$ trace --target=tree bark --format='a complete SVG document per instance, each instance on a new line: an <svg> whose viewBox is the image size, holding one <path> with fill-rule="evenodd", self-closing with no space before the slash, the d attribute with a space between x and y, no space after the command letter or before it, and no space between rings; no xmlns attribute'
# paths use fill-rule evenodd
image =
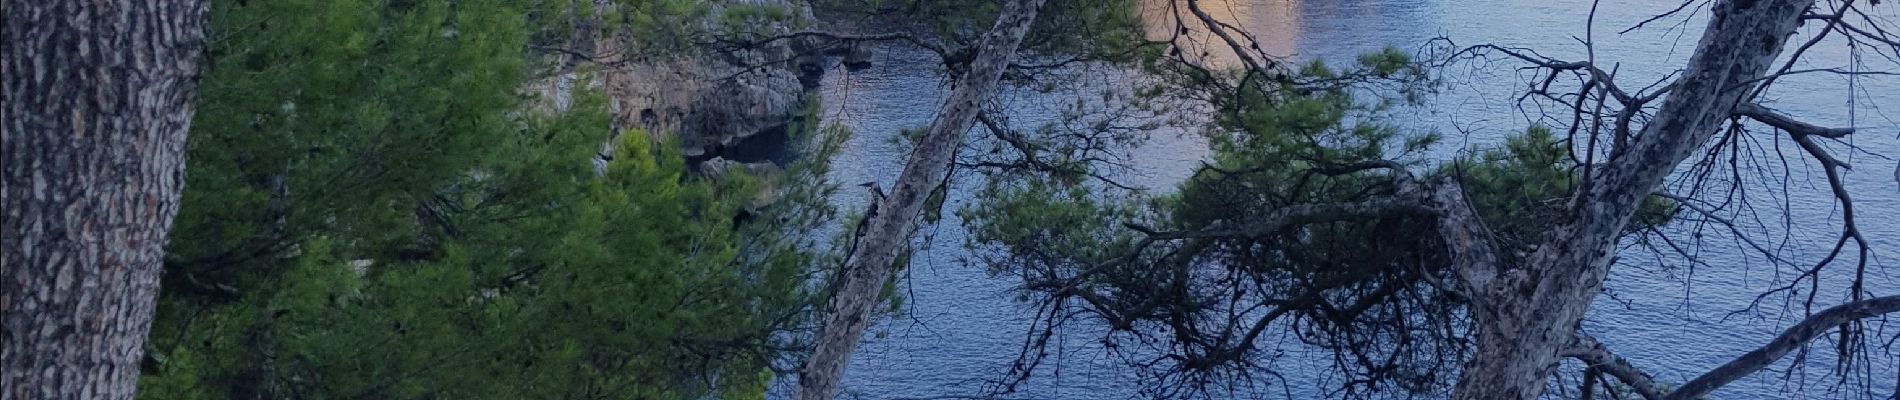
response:
<svg viewBox="0 0 1900 400"><path fill-rule="evenodd" d="M1667 98L1627 151L1621 151L1597 175L1588 177L1570 201L1570 214L1550 233L1522 267L1498 272L1488 285L1474 287L1483 304L1472 312L1477 325L1476 354L1466 363L1452 395L1458 399L1535 399L1541 395L1563 351L1575 335L1575 330L1602 285L1614 257L1616 241L1642 200L1658 189L1662 181L1695 150L1707 144L1778 55L1801 21L1800 16L1814 0L1726 0L1717 2L1697 48Z"/></svg>
<svg viewBox="0 0 1900 400"><path fill-rule="evenodd" d="M0 190L5 220L0 222L0 360L0 399L132 399L145 339L151 321L167 234L176 212L183 176L185 142L204 43L203 24L206 6L199 0L6 0L0 66L0 92L6 96L0 119L0 156L4 156L4 183Z"/></svg>
<svg viewBox="0 0 1900 400"><path fill-rule="evenodd" d="M812 352L800 370L797 398L801 400L829 400L836 395L848 359L869 323L868 316L875 306L882 285L890 276L892 263L899 249L906 245L915 227L913 223L925 204L929 194L942 184L964 133L970 129L981 108L979 103L990 96L1045 0L1009 0L994 25L977 46L975 57L955 83L955 88L913 151L890 194L876 200L879 212L860 223L869 224L854 241L841 272L841 281L819 328Z"/></svg>
<svg viewBox="0 0 1900 400"><path fill-rule="evenodd" d="M1646 373L1636 367L1626 359L1611 352L1593 337L1580 334L1572 348L1566 351L1565 355L1583 362L1590 371L1609 375L1616 378L1647 400L1661 400L1667 393L1663 386L1657 383Z"/></svg>

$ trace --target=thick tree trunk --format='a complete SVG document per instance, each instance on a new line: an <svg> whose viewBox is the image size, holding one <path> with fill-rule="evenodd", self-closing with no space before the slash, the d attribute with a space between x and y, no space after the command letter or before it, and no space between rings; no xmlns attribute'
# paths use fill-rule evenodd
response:
<svg viewBox="0 0 1900 400"><path fill-rule="evenodd" d="M1472 313L1478 324L1477 352L1464 368L1453 394L1456 399L1534 399L1541 395L1562 351L1574 341L1576 328L1608 275L1617 239L1642 200L1658 189L1664 178L1697 149L1706 145L1767 70L1800 24L1800 15L1814 0L1725 0L1717 2L1696 51L1661 107L1630 148L1611 160L1570 202L1571 215L1542 242L1523 267L1503 271L1487 285L1475 288L1481 301Z"/></svg>
<svg viewBox="0 0 1900 400"><path fill-rule="evenodd" d="M167 233L176 211L182 182L183 154L203 42L204 3L200 0L5 0L4 50L0 50L0 91L5 97L0 125L0 156L4 157L4 188L0 188L4 217L0 227L0 387L0 399L130 399L134 394L145 337L151 320Z"/></svg>
<svg viewBox="0 0 1900 400"><path fill-rule="evenodd" d="M990 96L1045 0L1012 0L1007 3L995 24L978 45L975 58L956 82L955 88L917 145L888 196L876 200L875 214L867 215L861 236L852 239L855 243L840 274L842 279L816 336L813 351L800 370L797 398L801 400L829 400L835 395L848 359L869 323L868 316L875 306L882 285L889 277L896 252L904 246L915 227L912 223L924 206L927 195L941 185L963 136L972 126L981 107L979 103Z"/></svg>

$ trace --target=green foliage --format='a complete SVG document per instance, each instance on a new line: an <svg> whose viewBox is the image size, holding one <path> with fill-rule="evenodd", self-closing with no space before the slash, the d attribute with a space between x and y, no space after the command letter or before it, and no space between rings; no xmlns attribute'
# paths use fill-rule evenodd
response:
<svg viewBox="0 0 1900 400"><path fill-rule="evenodd" d="M1019 52L1032 59L1057 60L1073 58L1111 62L1124 62L1133 60L1142 54L1137 51L1145 44L1144 22L1141 12L1146 5L1142 2L1131 0L1049 0L1039 14L1038 19L1026 36L1023 47Z"/></svg>
<svg viewBox="0 0 1900 400"><path fill-rule="evenodd" d="M984 200L958 210L958 214L969 226L971 244L986 243L1001 243L1021 249L1034 249L1084 263L1098 263L1119 255L1135 238L1117 224L1121 222L1134 220L1142 216L1141 210L1129 203L1102 198L1083 185L1068 185L1054 179L1031 179L1021 182L990 180L977 194ZM1007 273L1013 266L1006 263L990 263L992 273Z"/></svg>
<svg viewBox="0 0 1900 400"><path fill-rule="evenodd" d="M1442 172L1458 176L1467 189L1468 198L1484 220L1491 221L1493 233L1502 238L1516 239L1522 242L1534 242L1546 222L1555 220L1575 179L1568 166L1572 165L1563 147L1556 142L1547 127L1533 126L1520 135L1507 138L1502 148L1483 151L1461 162L1444 167Z"/></svg>
<svg viewBox="0 0 1900 400"><path fill-rule="evenodd" d="M274 263L265 257L296 242L296 233L324 229L348 232L354 240L335 245L368 254L393 255L417 233L409 215L418 199L466 173L493 150L482 141L517 129L507 117L518 99L514 93L524 74L519 37L526 32L522 22L505 17L518 14L506 0L461 1L453 8L442 2L386 4L375 0L290 0L262 2L215 1L211 24L211 61L200 90L200 102L189 144L188 187L176 230L187 233L169 247L174 273L207 282L235 284L259 268L252 263Z"/></svg>
<svg viewBox="0 0 1900 400"><path fill-rule="evenodd" d="M604 21L626 20L625 28L628 34L640 39L634 45L657 49L680 51L685 49L696 32L697 23L703 19L708 8L705 0L615 0L613 3L620 12L611 14ZM571 0L575 1L593 1L591 0ZM608 25L610 30L614 25Z"/></svg>
<svg viewBox="0 0 1900 400"><path fill-rule="evenodd" d="M1048 0L1039 12L1038 16L1017 52L1021 61L1081 59L1117 62L1133 60L1143 42L1143 21L1140 13L1144 5L1134 0ZM927 0L817 0L812 2L821 15L854 14L874 16L885 29L895 29L934 42L947 51L955 52L973 43L990 28L1002 10L1003 0L955 1ZM968 57L968 52L957 56Z"/></svg>
<svg viewBox="0 0 1900 400"><path fill-rule="evenodd" d="M760 398L772 370L814 301L806 282L815 259L800 235L830 214L815 180L834 146L820 143L815 155L782 174L705 180L688 173L677 145L638 131L620 133L613 159L599 176L588 162L609 136L606 98L581 89L570 111L550 116L533 111L522 93L531 68L524 50L535 26L525 14L535 5L513 0L430 2L366 0L213 1L211 57L189 146L189 180L178 220L140 395L155 399L296 398ZM770 191L781 199L768 205L756 200ZM769 224L739 222L742 213Z"/></svg>
<svg viewBox="0 0 1900 400"><path fill-rule="evenodd" d="M1434 87L1425 69L1391 49L1361 57L1345 70L1312 61L1285 79L1266 79L1240 71L1212 71L1156 58L1143 65L1160 83L1137 90L1138 98L1155 103L1184 100L1199 102L1185 108L1211 110L1205 131L1211 159L1171 193L1154 195L1076 181L1061 171L992 174L978 201L961 211L971 233L969 245L993 272L1023 278L1023 297L1044 309L1098 316L1116 330L1103 340L1166 349L1164 354L1122 354L1155 375L1146 388L1163 393L1194 391L1201 385L1223 385L1272 360L1256 348L1261 330L1280 327L1303 343L1334 352L1335 369L1347 375L1345 393L1428 393L1453 375L1465 342L1461 298L1442 289L1457 279L1434 224L1395 178L1401 167L1414 183L1459 179L1473 206L1498 237L1506 269L1556 223L1582 172L1567 145L1539 126L1506 141L1503 147L1436 165L1419 157L1440 140L1436 134L1404 132L1387 115L1400 102L1415 104ZM1638 228L1667 222L1669 204L1652 198L1638 215Z"/></svg>
<svg viewBox="0 0 1900 400"><path fill-rule="evenodd" d="M728 4L718 16L723 29L729 31L742 31L768 29L773 25L788 25L799 22L788 4L755 3ZM770 32L752 32L758 34L767 34Z"/></svg>
<svg viewBox="0 0 1900 400"><path fill-rule="evenodd" d="M1562 211L1571 199L1575 183L1582 172L1565 146L1544 126L1533 126L1521 134L1508 137L1501 148L1485 150L1440 168L1438 173L1456 176L1464 186L1468 200L1488 224L1496 238L1507 248L1528 250L1556 222L1565 219ZM1644 200L1627 231L1637 231L1666 223L1674 214L1674 203L1660 197L1652 196Z"/></svg>
<svg viewBox="0 0 1900 400"><path fill-rule="evenodd" d="M714 1L700 0L515 0L525 3L521 14L535 27L529 42L537 47L565 49L585 53L595 49L573 47L579 44L593 43L600 38L631 38L623 44L628 48L596 56L612 58L621 50L653 55L690 52L696 36L704 33ZM580 38L576 34L590 34L596 37ZM537 55L560 54L564 53L542 53Z"/></svg>

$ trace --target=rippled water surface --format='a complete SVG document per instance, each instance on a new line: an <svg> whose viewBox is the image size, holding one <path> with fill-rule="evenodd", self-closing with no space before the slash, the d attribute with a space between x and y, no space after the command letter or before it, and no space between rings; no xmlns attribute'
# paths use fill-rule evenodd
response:
<svg viewBox="0 0 1900 400"><path fill-rule="evenodd" d="M1764 342L1802 312L1771 300L1758 312L1729 316L1797 272L1745 253L1731 235L1710 230L1697 241L1688 226L1678 226L1683 246L1695 246L1701 266L1634 248L1626 251L1584 329L1665 382L1682 382ZM947 213L944 221L921 232L933 244L913 258L905 314L874 326L849 366L845 396L879 399L981 394L985 380L998 377L1021 348L1030 315L1008 290L1011 282L957 262L963 255L961 224ZM1267 51L1297 59L1341 59L1390 46L1412 51L1441 36L1461 45L1491 43L1532 48L1556 58L1580 59L1590 1L1481 0L1477 1L1423 0L1203 0L1209 11L1256 34ZM1821 125L1861 127L1853 141L1864 153L1833 145L1833 150L1856 168L1847 174L1862 227L1877 255L1869 278L1875 295L1900 293L1900 285L1882 265L1900 249L1900 210L1891 155L1899 154L1900 82L1869 77L1859 79L1851 96L1844 77L1806 74L1788 79L1767 95L1772 106ZM825 119L855 131L837 160L832 178L846 187L870 180L889 184L901 168L906 149L891 139L899 130L926 125L945 93L935 59L917 52L883 48L870 69L855 71L834 70L824 81ZM1408 128L1449 133L1446 152L1487 143L1524 127L1534 110L1515 107L1525 79L1502 60L1489 65L1462 64L1447 75L1450 86L1427 107L1400 111L1395 117ZM1749 193L1762 227L1749 234L1794 260L1813 262L1825 253L1839 229L1839 213L1818 167L1790 152L1786 162L1768 155L1750 169L1794 178L1786 185L1759 183ZM1678 5L1673 1L1606 0L1597 10L1595 36L1600 63L1616 62L1623 85L1641 86L1684 63L1701 27L1701 19L1668 18L1627 34L1615 33ZM1092 347L1095 336L1079 332L1062 339L1058 365L1006 398L1136 398L1132 372ZM1788 362L1717 392L1720 398L1838 398L1827 372L1832 351L1820 350L1810 359L1808 372L1788 375L1808 388L1796 391L1782 381ZM1140 184L1164 189L1206 156L1203 143L1192 135L1163 133L1142 151ZM1318 398L1329 381L1318 356L1289 340L1278 349L1286 354L1274 367L1290 379L1270 382L1272 397ZM1004 98L1018 124L1045 119L1070 98L1019 93ZM1859 379L1890 395L1897 375L1893 356L1876 347L1873 363ZM1804 68L1848 67L1853 52L1837 40L1814 48ZM849 209L861 209L866 196L857 190L842 190L836 200ZM1900 70L1879 56L1863 53L1864 69ZM1874 8L1892 23L1900 6L1885 4ZM1766 152L1794 147L1765 139L1755 145ZM1839 283L1852 269L1838 267L1822 282ZM1819 296L1824 305L1840 301L1838 290ZM975 179L963 179L958 187L966 191Z"/></svg>

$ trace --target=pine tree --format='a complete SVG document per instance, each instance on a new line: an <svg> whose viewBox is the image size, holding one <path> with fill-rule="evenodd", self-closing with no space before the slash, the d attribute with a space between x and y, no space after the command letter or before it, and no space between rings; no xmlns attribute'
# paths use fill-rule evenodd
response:
<svg viewBox="0 0 1900 400"><path fill-rule="evenodd" d="M605 175L597 175L589 162L610 132L606 100L597 91L580 89L566 112L541 111L523 90L535 76L529 38L545 30L528 17L548 5L502 0L445 2L289 0L268 2L214 1L212 60L190 151L190 176L142 391L153 399L320 398L758 398L789 341L811 304L807 268L817 264L800 236L828 212L809 177L823 172L823 151L773 177L734 173L714 182L690 173L675 145L640 132L622 133ZM761 206L754 200L766 189L786 193L777 203ZM733 217L744 211L772 224L741 224Z"/></svg>

